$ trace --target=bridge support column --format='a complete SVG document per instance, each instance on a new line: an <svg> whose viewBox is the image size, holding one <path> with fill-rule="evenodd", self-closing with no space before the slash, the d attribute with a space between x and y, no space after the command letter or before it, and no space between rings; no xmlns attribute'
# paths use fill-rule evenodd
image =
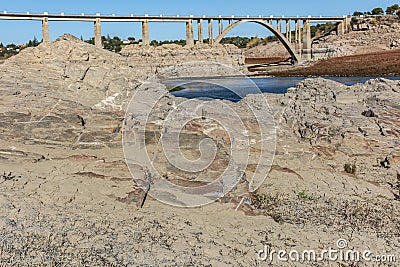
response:
<svg viewBox="0 0 400 267"><path fill-rule="evenodd" d="M296 40L295 40L298 52L298 54L300 54L301 56L302 50L302 43L301 26L301 20L297 20L296 25Z"/></svg>
<svg viewBox="0 0 400 267"><path fill-rule="evenodd" d="M203 21L201 18L198 22L198 42L201 44L203 44Z"/></svg>
<svg viewBox="0 0 400 267"><path fill-rule="evenodd" d="M283 22L281 19L279 22L279 32L283 33Z"/></svg>
<svg viewBox="0 0 400 267"><path fill-rule="evenodd" d="M346 17L343 21L338 24L337 29L337 35L342 35L349 32L351 28L351 21L350 19Z"/></svg>
<svg viewBox="0 0 400 267"><path fill-rule="evenodd" d="M350 17L346 17L344 21L345 27L345 33L348 33L352 31L351 23L351 19Z"/></svg>
<svg viewBox="0 0 400 267"><path fill-rule="evenodd" d="M211 18L208 22L208 36L209 44L212 45L214 44L213 29L213 21Z"/></svg>
<svg viewBox="0 0 400 267"><path fill-rule="evenodd" d="M42 36L43 42L50 42L49 29L48 19L46 16L44 19L43 17L42 24Z"/></svg>
<svg viewBox="0 0 400 267"><path fill-rule="evenodd" d="M337 29L336 32L338 36L343 35L345 33L344 24L345 23L341 22L337 25Z"/></svg>
<svg viewBox="0 0 400 267"><path fill-rule="evenodd" d="M218 33L219 35L222 34L223 30L223 21L222 20L218 20Z"/></svg>
<svg viewBox="0 0 400 267"><path fill-rule="evenodd" d="M303 23L303 50L304 58L307 59L311 59L312 53L311 31L310 24L310 20L305 20Z"/></svg>
<svg viewBox="0 0 400 267"><path fill-rule="evenodd" d="M287 39L288 39L290 43L291 41L291 33L290 28L291 24L290 26L291 21L290 20L286 20L286 34L285 34Z"/></svg>
<svg viewBox="0 0 400 267"><path fill-rule="evenodd" d="M143 22L142 20L142 44L145 45L150 45L149 30L148 20L144 20Z"/></svg>
<svg viewBox="0 0 400 267"><path fill-rule="evenodd" d="M193 46L194 44L193 27L193 20L188 20L190 21L186 22L186 45Z"/></svg>
<svg viewBox="0 0 400 267"><path fill-rule="evenodd" d="M298 49L297 45L298 47L298 24L296 20L295 23L295 37L294 35L295 41L294 39L295 46L296 51Z"/></svg>
<svg viewBox="0 0 400 267"><path fill-rule="evenodd" d="M95 22L94 23L94 30L95 46L99 48L102 48L102 40L101 29L101 25L100 18L96 18Z"/></svg>

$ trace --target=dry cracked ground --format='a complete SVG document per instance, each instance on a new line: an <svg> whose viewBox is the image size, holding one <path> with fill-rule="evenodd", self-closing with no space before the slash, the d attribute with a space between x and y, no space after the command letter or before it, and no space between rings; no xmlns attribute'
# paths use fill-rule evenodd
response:
<svg viewBox="0 0 400 267"><path fill-rule="evenodd" d="M124 159L121 130L125 122L125 109L136 88L149 75L136 66L134 57L117 55L94 47L68 35L54 42L27 49L0 65L0 265L9 266L397 266L393 263L331 261L301 262L259 261L256 254L266 246L276 250L321 250L335 247L339 238L347 239L349 248L362 251L369 249L375 254L400 255L400 82L378 79L349 87L325 79L307 79L283 95L260 95L250 97L254 103L267 99L275 119L276 131L276 153L268 176L257 192L249 193L243 180L229 195L214 203L198 208L178 208L166 205L148 196L141 209L138 205L144 194L132 178ZM207 136L220 144L218 161L210 173L216 173L226 165L226 148L229 142L221 143L225 136L219 127L209 128L214 122L200 120L186 128L186 142L196 142L207 132ZM152 116L162 122L173 105L183 101L168 94ZM246 99L238 103L224 102L233 109L242 112L248 120L246 127L252 129L254 122L242 108ZM177 171L164 166L165 158L157 163L173 181ZM207 175L187 176L181 183L203 182ZM151 149L157 146L159 136L153 134L147 138ZM156 130L156 122L148 127ZM260 153L255 146L253 153Z"/></svg>

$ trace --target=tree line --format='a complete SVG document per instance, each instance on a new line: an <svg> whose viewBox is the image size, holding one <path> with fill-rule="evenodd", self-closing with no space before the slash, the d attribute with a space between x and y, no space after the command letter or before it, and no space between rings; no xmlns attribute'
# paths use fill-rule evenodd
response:
<svg viewBox="0 0 400 267"><path fill-rule="evenodd" d="M17 44L12 43L5 45L2 43L0 43L0 59L5 59L17 54L22 50L28 47L34 47L39 45L42 41L43 40L39 41L35 36L32 40L30 40L25 44L15 45Z"/></svg>
<svg viewBox="0 0 400 267"><path fill-rule="evenodd" d="M384 9L382 7L378 7L374 8L370 11L365 12L355 11L353 14L353 16L370 15L380 16L381 15L398 15L400 18L400 6L397 4L393 4L395 5L388 6L384 12Z"/></svg>

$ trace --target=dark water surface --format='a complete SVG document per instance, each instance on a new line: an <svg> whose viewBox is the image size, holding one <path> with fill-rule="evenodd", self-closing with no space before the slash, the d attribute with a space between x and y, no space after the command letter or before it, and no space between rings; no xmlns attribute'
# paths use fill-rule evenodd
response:
<svg viewBox="0 0 400 267"><path fill-rule="evenodd" d="M263 78L242 78L231 77L227 78L207 78L185 79L174 79L163 81L170 89L178 85L181 90L173 91L172 94L179 97L206 99L224 99L236 102L243 98L246 95L250 93L254 93L257 86L261 92L281 94L286 93L287 89L295 86L298 82L303 81L307 77L285 77ZM376 77L323 77L348 85L353 85L357 83L363 83L368 80L378 78ZM387 79L400 80L400 77L384 77Z"/></svg>

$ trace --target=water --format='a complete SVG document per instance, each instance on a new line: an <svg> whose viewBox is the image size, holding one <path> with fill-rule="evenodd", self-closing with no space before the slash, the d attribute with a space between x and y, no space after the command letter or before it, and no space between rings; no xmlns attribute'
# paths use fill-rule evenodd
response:
<svg viewBox="0 0 400 267"><path fill-rule="evenodd" d="M252 78L250 79L230 77L231 78L212 78L190 79L175 79L163 81L170 88L177 86L184 89L171 92L175 96L179 97L205 99L203 100L216 99L224 99L236 102L241 100L245 95L255 92L255 86L251 84L253 82L259 88L261 92L280 94L286 93L287 89L291 87L295 87L297 83L307 78L303 77L296 77ZM363 83L370 79L374 79L377 77L324 77L348 85L353 85L357 83ZM400 77L386 77L387 79L400 80Z"/></svg>

